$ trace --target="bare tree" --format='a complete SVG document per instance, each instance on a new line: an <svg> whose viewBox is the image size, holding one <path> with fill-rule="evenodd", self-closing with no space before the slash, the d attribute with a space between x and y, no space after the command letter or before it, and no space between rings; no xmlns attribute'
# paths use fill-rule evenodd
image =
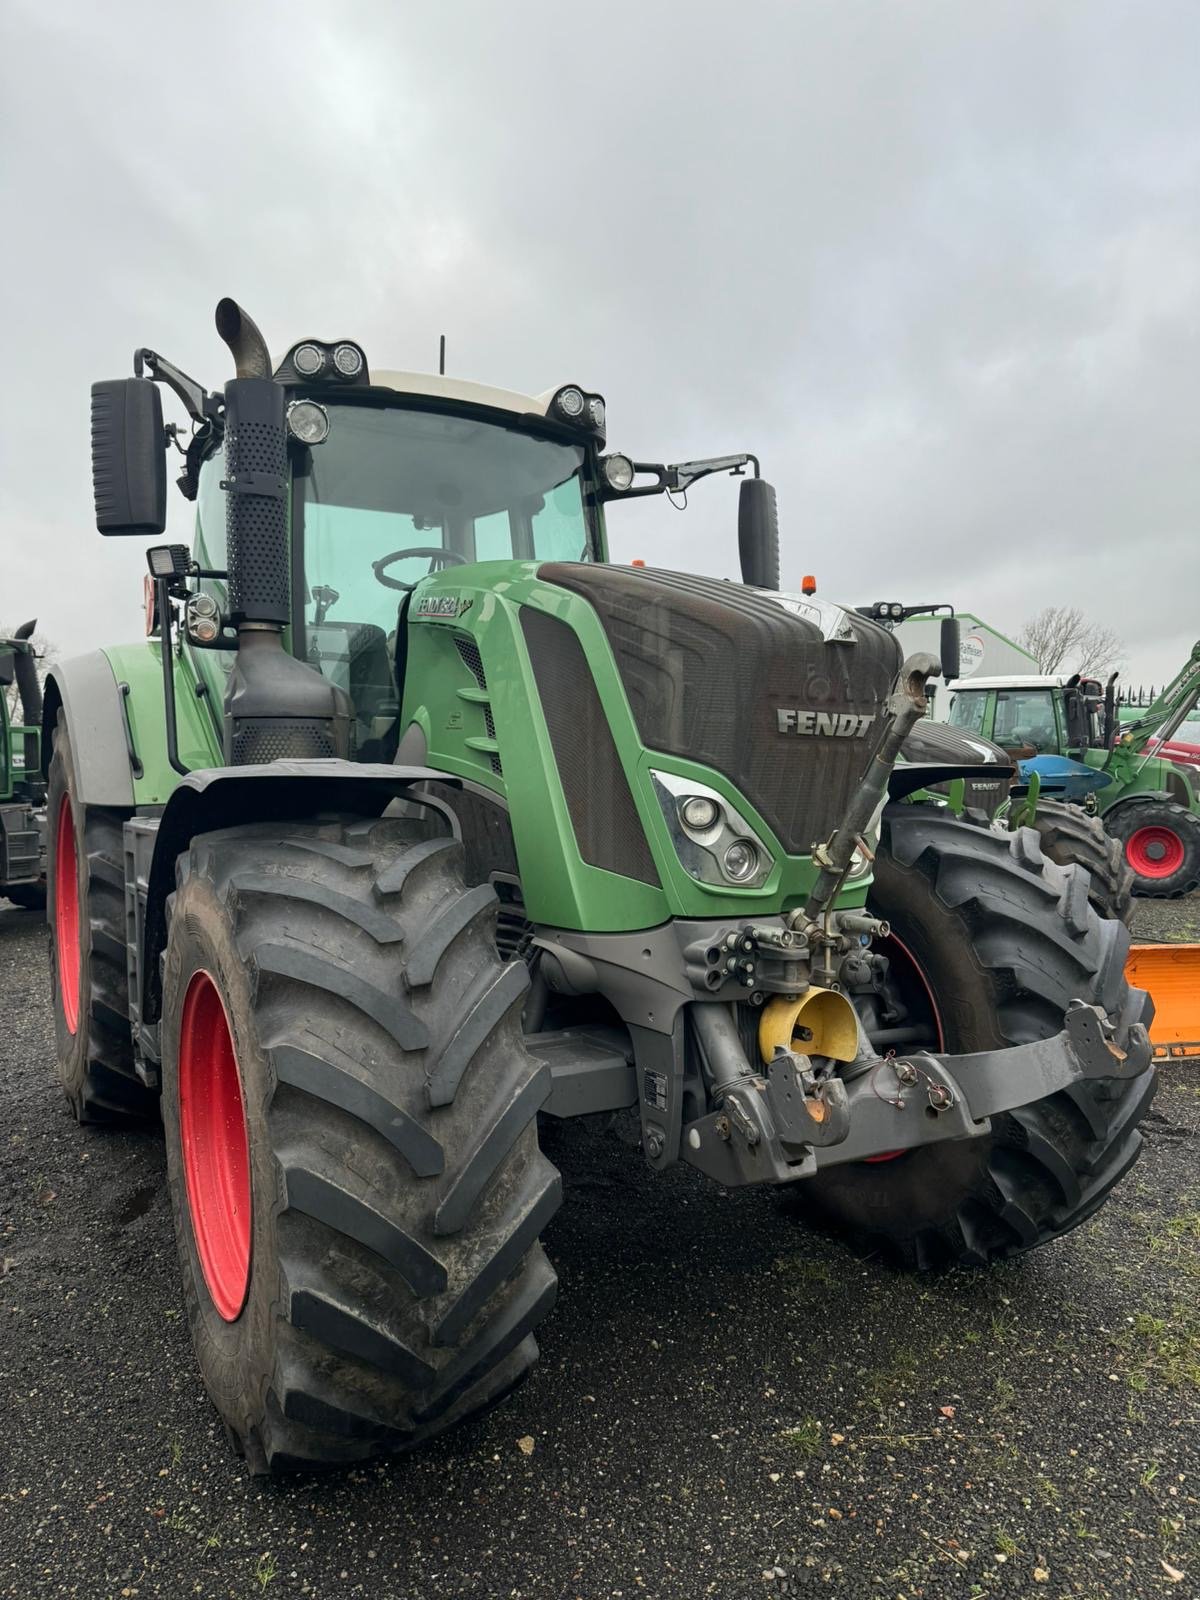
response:
<svg viewBox="0 0 1200 1600"><path fill-rule="evenodd" d="M1126 660L1125 643L1114 630L1100 623L1090 621L1078 607L1047 606L1023 625L1018 635L1019 642L1037 661L1042 672L1048 674L1071 671L1097 677L1106 675Z"/></svg>
<svg viewBox="0 0 1200 1600"><path fill-rule="evenodd" d="M59 656L58 647L42 632L36 630L29 641L33 647L39 682L44 682L47 672ZM19 725L22 719L19 692L15 683L0 689L7 699L10 724ZM10 627L0 622L0 640L16 637L16 625Z"/></svg>

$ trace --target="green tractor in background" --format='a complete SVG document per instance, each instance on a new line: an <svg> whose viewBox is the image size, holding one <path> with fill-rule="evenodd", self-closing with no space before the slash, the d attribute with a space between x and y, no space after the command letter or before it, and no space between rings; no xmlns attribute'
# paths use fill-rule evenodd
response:
<svg viewBox="0 0 1200 1600"><path fill-rule="evenodd" d="M42 830L45 790L40 753L42 699L32 638L37 621L29 621L18 628L12 638L0 638L0 896L27 910L45 906L45 868ZM15 682L21 709L21 723L13 723L10 718L9 693Z"/></svg>
<svg viewBox="0 0 1200 1600"><path fill-rule="evenodd" d="M748 455L662 467L606 451L603 398L571 383L536 398L440 377L373 371L355 342L302 339L274 366L255 324L228 299L216 314L237 375L212 394L152 351L137 351L134 376L93 386L93 466L99 531L155 538L165 528L166 443L183 449L182 492L197 505L194 543L149 548L148 639L77 658L50 674L45 707L53 1003L62 1083L81 1122L161 1115L187 1314L203 1380L252 1471L351 1461L412 1446L499 1399L529 1372L557 1281L539 1241L561 1200L561 1178L539 1143L539 1122L632 1114L652 1171L684 1161L723 1185L777 1185L853 1240L916 1267L992 1263L1056 1238L1092 1214L1136 1157L1153 1088L1148 997L1125 983L1126 929L1090 908L1088 873L1048 862L1034 833L982 829L910 796L978 768L895 760L922 711L933 655L903 661L893 636L851 610L780 594L774 493ZM607 564L606 514L621 498L678 490L717 470L740 473L740 583ZM189 410L191 436L163 426L160 383Z"/></svg>
<svg viewBox="0 0 1200 1600"><path fill-rule="evenodd" d="M1081 796L1091 791L1096 779L1089 768L1064 760L1057 793L1039 777L1031 777L1009 752L972 728L935 720L937 712L931 701L929 714L914 725L903 745L900 759L905 762L959 764L965 775L947 783L936 784L928 794L909 797L947 806L956 814L980 825L1012 830L1023 826L1032 828L1046 857L1060 866L1081 865L1088 873L1090 901L1100 916L1132 924L1134 875L1126 862L1122 845L1107 832L1100 818L1066 795L1065 782L1075 785ZM960 671L959 621L952 605L880 601L856 609L890 631L911 618L940 623L939 653L944 680L952 686ZM972 763L977 769L971 777L964 772Z"/></svg>
<svg viewBox="0 0 1200 1600"><path fill-rule="evenodd" d="M1086 787L1086 804L1120 845L1132 874L1135 895L1176 898L1200 887L1200 798L1190 776L1178 765L1153 752L1158 743L1167 744L1200 699L1200 642L1196 643L1182 669L1152 702L1122 726L1115 702L1116 673L1103 686L1098 679L1076 675L971 678L952 683L949 725L997 744L1025 775L1039 774L1043 794L1062 768L1076 762L1085 769L1076 781L1067 770L1061 780Z"/></svg>

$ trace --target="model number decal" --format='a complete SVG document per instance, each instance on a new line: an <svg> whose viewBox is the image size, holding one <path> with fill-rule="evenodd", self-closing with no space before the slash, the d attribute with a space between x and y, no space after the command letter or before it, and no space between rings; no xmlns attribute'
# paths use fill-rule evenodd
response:
<svg viewBox="0 0 1200 1600"><path fill-rule="evenodd" d="M472 607L474 599L453 595L434 594L422 596L417 603L414 615L420 619L456 619Z"/></svg>

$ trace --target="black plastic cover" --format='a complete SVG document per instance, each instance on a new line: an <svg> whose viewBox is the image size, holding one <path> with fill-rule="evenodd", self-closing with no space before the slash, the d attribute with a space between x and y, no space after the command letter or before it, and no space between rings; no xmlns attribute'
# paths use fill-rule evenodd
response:
<svg viewBox="0 0 1200 1600"><path fill-rule="evenodd" d="M849 638L826 639L819 625L768 596L734 583L658 570L567 563L542 565L539 578L582 595L595 607L605 630L645 746L707 764L724 773L761 813L790 854L807 854L839 824L882 736L884 707L900 667L900 647L892 635L852 612L842 614Z"/></svg>
<svg viewBox="0 0 1200 1600"><path fill-rule="evenodd" d="M521 608L521 622L567 805L581 857L594 866L657 886L659 877L604 710L579 639L566 622L526 606ZM555 568L542 568L542 576Z"/></svg>
<svg viewBox="0 0 1200 1600"><path fill-rule="evenodd" d="M287 530L287 486L288 466L283 389L270 379L247 378L231 380L225 387L226 418L225 435L227 546L230 619L235 625L245 620L286 624L290 616L290 575Z"/></svg>
<svg viewBox="0 0 1200 1600"><path fill-rule="evenodd" d="M157 536L166 526L166 447L160 394L155 383L146 377L96 381L91 388L91 447L96 526L101 535Z"/></svg>
<svg viewBox="0 0 1200 1600"><path fill-rule="evenodd" d="M740 567L743 583L763 589L778 590L780 586L780 566L777 500L775 488L762 478L743 478L739 493L738 528Z"/></svg>
<svg viewBox="0 0 1200 1600"><path fill-rule="evenodd" d="M961 769L953 775L965 777L965 805L993 815L1009 794L1014 769L1008 754L999 746L969 730L923 718L914 725L902 748L901 763L932 764ZM945 792L946 784L923 782L921 786L940 793Z"/></svg>

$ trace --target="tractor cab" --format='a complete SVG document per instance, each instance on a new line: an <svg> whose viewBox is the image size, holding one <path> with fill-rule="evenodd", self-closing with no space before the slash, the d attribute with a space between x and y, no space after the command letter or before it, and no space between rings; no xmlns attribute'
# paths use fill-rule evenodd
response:
<svg viewBox="0 0 1200 1600"><path fill-rule="evenodd" d="M1111 745L1112 700L1111 687L1092 677L1077 674L978 678L951 683L950 723L993 740L1015 760L1030 760L1041 756L1060 755L1083 761L1088 751L1105 752Z"/></svg>
<svg viewBox="0 0 1200 1600"><path fill-rule="evenodd" d="M1044 754L1065 753L1073 735L1078 737L1087 733L1077 711L1069 712L1064 689L1068 680L1060 676L1031 676L959 680L951 683L950 724L992 740L1016 761Z"/></svg>

